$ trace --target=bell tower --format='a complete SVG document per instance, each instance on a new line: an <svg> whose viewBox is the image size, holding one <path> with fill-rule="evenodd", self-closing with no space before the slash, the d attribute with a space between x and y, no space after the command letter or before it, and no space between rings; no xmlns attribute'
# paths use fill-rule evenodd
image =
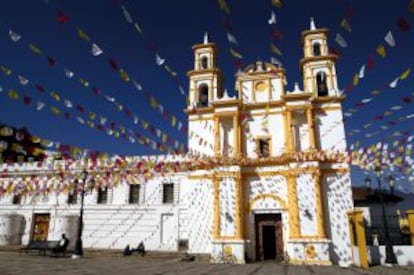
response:
<svg viewBox="0 0 414 275"><path fill-rule="evenodd" d="M327 41L327 37L328 29L324 28L317 28L312 17L310 23L310 29L302 32L302 40L304 55L300 62L300 67L303 77L303 83L304 91L307 92L312 93L314 97L339 96L336 71L336 67L337 55L331 54L329 52Z"/></svg>
<svg viewBox="0 0 414 275"><path fill-rule="evenodd" d="M222 81L222 74L221 70L217 68L217 48L215 43L210 43L208 40L208 35L207 32L204 36L204 40L202 44L197 44L193 46L194 54L194 68L186 74L190 79L189 107L198 108L203 108L211 106L211 103L215 100L222 97L222 89L221 85Z"/></svg>
<svg viewBox="0 0 414 275"><path fill-rule="evenodd" d="M216 125L214 114L215 113L213 103L218 101L223 97L222 84L222 72L217 66L217 49L216 44L209 42L207 32L204 36L203 43L194 45L193 47L194 55L194 68L186 73L189 78L189 93L188 104L186 112L189 119L189 128L188 149L191 154L205 156L212 156L214 153Z"/></svg>

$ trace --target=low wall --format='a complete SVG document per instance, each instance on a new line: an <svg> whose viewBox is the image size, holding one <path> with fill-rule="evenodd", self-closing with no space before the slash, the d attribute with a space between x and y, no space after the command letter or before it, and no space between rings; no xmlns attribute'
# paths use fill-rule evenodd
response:
<svg viewBox="0 0 414 275"><path fill-rule="evenodd" d="M409 265L414 265L414 246L410 246L406 245L408 246L393 246L393 249L395 254L397 258L398 265L402 266ZM370 263L370 265L384 265L385 263L385 256L386 258L385 250L385 246L380 245L382 246L368 246L368 259Z"/></svg>

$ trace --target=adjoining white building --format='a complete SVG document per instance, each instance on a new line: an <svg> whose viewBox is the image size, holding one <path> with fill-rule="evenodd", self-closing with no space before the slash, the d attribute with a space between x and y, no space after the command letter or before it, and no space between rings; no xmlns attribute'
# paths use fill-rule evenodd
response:
<svg viewBox="0 0 414 275"><path fill-rule="evenodd" d="M335 62L338 57L329 53L327 42L328 29L316 28L312 21L310 29L301 33L304 55L299 64L303 77L303 90L296 84L292 92L285 91L285 71L281 66L259 61L236 73L235 87L239 97L230 98L222 88L222 72L217 66L216 45L205 39L204 43L194 45L194 69L188 72L189 82L188 126L189 130L188 149L192 156L199 155L193 162L202 163L203 157L211 161L195 170L173 172L143 180L141 165L156 162L171 163L185 160L172 156L140 157L124 160L126 164L114 166L114 160L100 160L91 170L91 163L47 160L44 164L3 165L0 185L6 190L0 198L0 244L25 244L34 239L58 239L61 233L66 233L74 246L80 205L80 196L74 189L82 179L81 171L86 167L89 172L87 187L92 180L100 186L85 195L83 242L84 248L122 249L128 244L135 246L142 240L148 250L170 251L185 250L191 253L210 253L214 262L225 256L230 256L241 264L248 260L289 259L292 263L350 266L352 257L347 214L353 207L349 167L344 159L328 157L326 152L345 152L346 144L341 105L344 99L338 88ZM22 196L18 188L23 182L26 186ZM147 170L155 170L150 164Z"/></svg>

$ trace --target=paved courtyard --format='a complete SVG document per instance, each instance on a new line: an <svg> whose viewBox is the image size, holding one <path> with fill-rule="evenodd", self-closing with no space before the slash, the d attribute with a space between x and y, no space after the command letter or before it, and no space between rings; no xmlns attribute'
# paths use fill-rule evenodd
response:
<svg viewBox="0 0 414 275"><path fill-rule="evenodd" d="M46 256L20 254L15 252L0 252L0 274L4 275L9 274L83 274L87 275L98 274L102 275L107 274L115 275L116 274L182 274L235 274L239 275L246 274L284 274L301 275L316 274L320 275L329 274L339 274L343 275L358 274L414 274L414 267L374 267L367 271L356 268L351 268L345 269L337 267L295 266L278 264L270 262L249 264L245 265L222 265L199 262L180 262L174 259L164 260L147 260L138 256L124 257L88 257L80 259L62 258L57 258Z"/></svg>

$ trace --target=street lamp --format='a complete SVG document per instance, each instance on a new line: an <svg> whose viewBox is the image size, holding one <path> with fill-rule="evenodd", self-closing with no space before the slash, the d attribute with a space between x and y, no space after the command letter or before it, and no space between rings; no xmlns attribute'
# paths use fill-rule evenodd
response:
<svg viewBox="0 0 414 275"><path fill-rule="evenodd" d="M85 185L88 174L87 170L85 168L82 172L82 179L81 198L81 202L80 213L79 217L78 226L77 239L75 245L74 253L71 258L79 258L84 255L83 254L82 240L83 220L83 209L84 205Z"/></svg>
<svg viewBox="0 0 414 275"><path fill-rule="evenodd" d="M385 234L385 246L386 257L385 262L391 264L398 264L397 259L394 253L390 238L390 235L387 221L386 216L385 206L383 196L383 192L381 184L381 178L382 174L381 167L377 166L375 169L375 172L378 184L379 193L380 197L380 201L382 209L382 215L383 223ZM390 175L388 178L390 185L391 190L393 190L394 186L394 178ZM371 179L368 177L365 178L365 183L367 187L371 185Z"/></svg>
<svg viewBox="0 0 414 275"><path fill-rule="evenodd" d="M392 175L389 175L388 178L388 184L389 182L391 196L395 195L394 194L395 179L394 178Z"/></svg>

